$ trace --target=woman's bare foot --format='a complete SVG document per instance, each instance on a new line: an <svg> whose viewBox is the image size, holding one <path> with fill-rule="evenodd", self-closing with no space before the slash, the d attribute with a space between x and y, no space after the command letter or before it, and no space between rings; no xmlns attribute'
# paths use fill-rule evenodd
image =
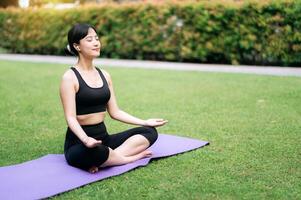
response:
<svg viewBox="0 0 301 200"><path fill-rule="evenodd" d="M93 174L97 172L98 172L98 167L94 166L90 168L89 169L88 171Z"/></svg>
<svg viewBox="0 0 301 200"><path fill-rule="evenodd" d="M111 166L122 165L134 162L138 160L144 158L153 156L152 155L152 151L148 150L145 150L135 155L129 156L125 156L120 153L115 151L111 149L110 150L109 159L99 167L101 168Z"/></svg>
<svg viewBox="0 0 301 200"><path fill-rule="evenodd" d="M140 155L142 157L140 158L151 157L152 155L152 151L148 150L145 150L143 151L137 155Z"/></svg>
<svg viewBox="0 0 301 200"><path fill-rule="evenodd" d="M143 158L150 157L152 156L152 152L149 150L145 150L135 155L126 157L125 155L124 159L126 160L125 163L125 164L134 162L138 160Z"/></svg>

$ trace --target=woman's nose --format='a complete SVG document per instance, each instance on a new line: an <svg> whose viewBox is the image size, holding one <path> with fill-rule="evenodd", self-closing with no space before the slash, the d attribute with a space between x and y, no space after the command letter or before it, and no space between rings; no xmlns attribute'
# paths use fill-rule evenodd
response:
<svg viewBox="0 0 301 200"><path fill-rule="evenodd" d="M93 45L96 46L101 46L101 43L99 41L95 40Z"/></svg>

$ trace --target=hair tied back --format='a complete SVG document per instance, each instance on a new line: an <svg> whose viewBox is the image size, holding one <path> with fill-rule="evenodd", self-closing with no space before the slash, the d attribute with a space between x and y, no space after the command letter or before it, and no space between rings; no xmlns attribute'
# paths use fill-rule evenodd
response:
<svg viewBox="0 0 301 200"><path fill-rule="evenodd" d="M75 55L72 51L69 44L68 43L65 49L67 54L75 56L73 55Z"/></svg>

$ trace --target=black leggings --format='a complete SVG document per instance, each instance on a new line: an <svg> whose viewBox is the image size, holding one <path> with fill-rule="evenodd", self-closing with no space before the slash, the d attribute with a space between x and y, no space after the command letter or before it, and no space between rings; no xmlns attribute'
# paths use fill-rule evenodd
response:
<svg viewBox="0 0 301 200"><path fill-rule="evenodd" d="M149 142L150 146L157 140L158 134L156 129L152 127L138 127L134 128L115 134L109 135L103 122L93 125L83 125L81 126L87 135L94 138L98 140L102 140L102 144L98 146L93 148L89 148L84 145L77 137L68 126L65 142L64 149L64 154L67 161L69 165L82 169L87 170L93 166L97 167L104 163L108 159L109 155L109 148L114 149L118 147L129 138L134 135L139 134L144 136Z"/></svg>

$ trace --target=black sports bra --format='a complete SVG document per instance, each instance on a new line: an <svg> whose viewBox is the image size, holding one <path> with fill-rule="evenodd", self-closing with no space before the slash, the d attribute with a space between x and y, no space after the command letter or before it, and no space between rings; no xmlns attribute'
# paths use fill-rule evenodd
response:
<svg viewBox="0 0 301 200"><path fill-rule="evenodd" d="M74 71L79 83L79 89L77 93L76 94L76 114L79 115L87 114L106 111L107 104L110 98L110 92L107 81L106 80L103 74L100 69L96 68L99 73L103 83L103 87L94 88L90 87L83 79L79 72L73 67L70 68Z"/></svg>

